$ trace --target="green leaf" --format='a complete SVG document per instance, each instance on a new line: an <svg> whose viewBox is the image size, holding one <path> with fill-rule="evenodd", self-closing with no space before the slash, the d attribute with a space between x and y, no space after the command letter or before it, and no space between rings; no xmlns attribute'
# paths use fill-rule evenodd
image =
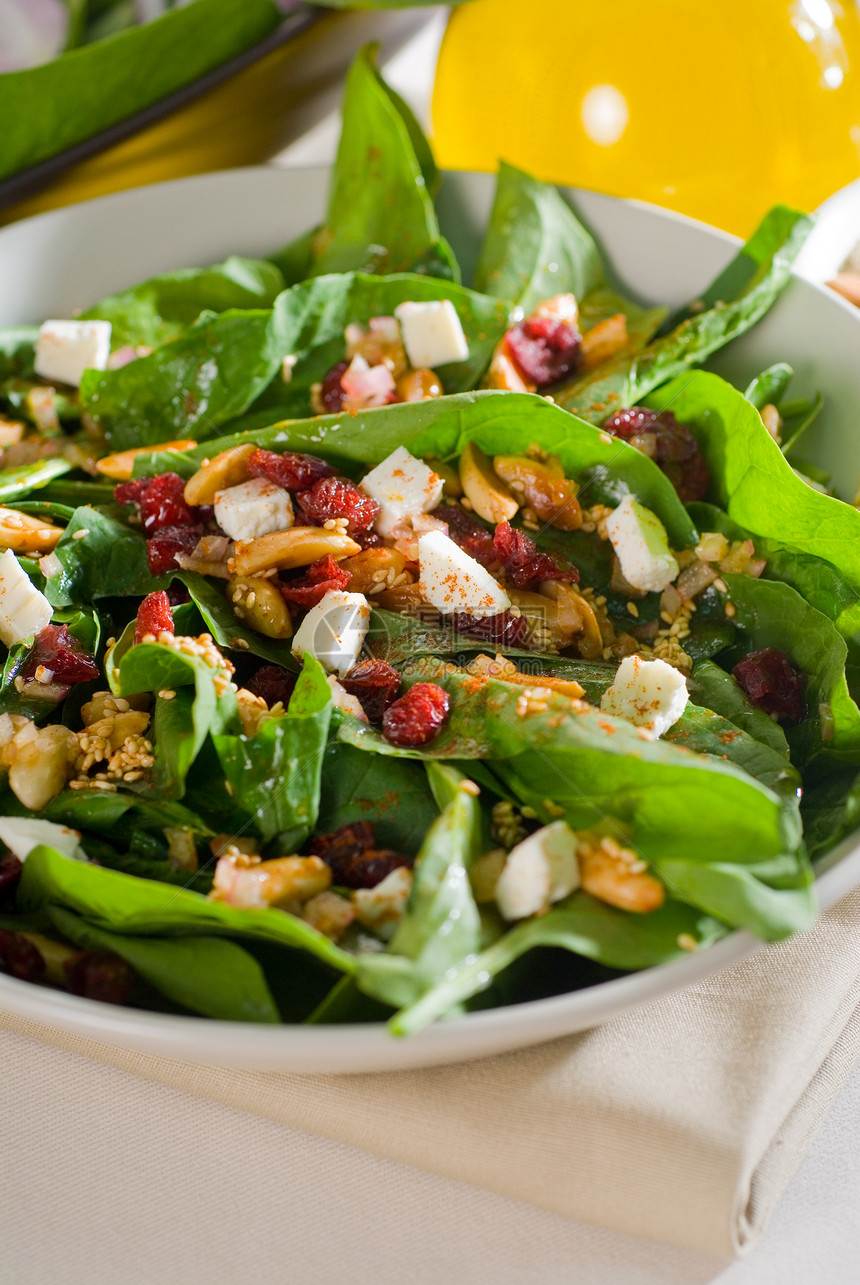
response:
<svg viewBox="0 0 860 1285"><path fill-rule="evenodd" d="M449 971L476 953L480 943L480 917L469 885L468 870L475 855L474 837L478 804L473 796L460 790L431 827L416 859L413 885L405 912L386 953L360 956L357 961L356 981L362 992L397 1007L411 1003Z"/></svg>
<svg viewBox="0 0 860 1285"><path fill-rule="evenodd" d="M222 263L206 268L180 269L157 276L104 299L81 314L83 319L102 319L112 324L111 347L115 350L125 345L154 347L176 338L206 310L218 313L231 309L255 309L271 307L276 297L284 288L283 276L270 261L231 256Z"/></svg>
<svg viewBox="0 0 860 1285"><path fill-rule="evenodd" d="M3 140L0 178L10 175L75 145L194 81L262 39L282 21L276 6L268 0L246 0L238 7L233 0L197 0L194 4L172 10L158 20L75 50L36 68L6 73L0 79L0 134Z"/></svg>
<svg viewBox="0 0 860 1285"><path fill-rule="evenodd" d="M851 762L860 761L860 711L849 693L845 673L847 650L845 641L829 619L809 605L802 596L786 584L739 575L726 575L730 598L736 609L735 621L746 634L748 642L739 650L743 653L765 647L776 647L787 655L792 663L806 674L808 681L805 693L807 716L798 726L785 728L794 761L802 764L821 754Z"/></svg>
<svg viewBox="0 0 860 1285"><path fill-rule="evenodd" d="M252 817L255 826L264 841L280 836L282 845L287 851L298 851L314 827L319 811L322 768L332 710L331 690L321 666L313 657L307 656L285 716L267 720L253 736L213 734L213 740L230 793L238 805Z"/></svg>
<svg viewBox="0 0 860 1285"><path fill-rule="evenodd" d="M104 950L120 956L142 977L172 1001L210 1018L233 1021L278 1023L280 1018L262 970L251 955L233 942L201 936L191 939L125 936L88 924L85 919L61 907L49 907L50 917L58 931L71 942L86 949Z"/></svg>
<svg viewBox="0 0 860 1285"><path fill-rule="evenodd" d="M725 934L724 925L677 901L667 901L661 909L647 915L635 915L609 906L579 891L544 915L520 922L484 950L450 972L436 986L392 1019L389 1028L397 1035L413 1034L487 987L504 970L529 951L543 946L556 946L617 969L630 970L656 966L682 958L686 952L678 945L679 937L691 936L704 949Z"/></svg>
<svg viewBox="0 0 860 1285"><path fill-rule="evenodd" d="M298 671L298 664L292 654L290 640L281 640L268 638L251 629L247 628L238 621L224 595L221 586L226 582L209 580L194 572L182 571L175 576L186 587L206 626L219 648L232 650L259 657L289 670Z"/></svg>
<svg viewBox="0 0 860 1285"><path fill-rule="evenodd" d="M690 687L697 703L719 714L785 759L788 759L789 750L784 731L770 716L753 706L733 677L710 660L703 660L694 667Z"/></svg>
<svg viewBox="0 0 860 1285"><path fill-rule="evenodd" d="M855 552L860 536L860 511L831 496L821 495L798 478L765 428L757 411L736 389L712 373L696 372L674 381L647 400L654 409L670 408L679 421L691 427L706 457L711 474L710 500L725 510L732 519L756 535L830 562L851 586L860 590L860 565Z"/></svg>
<svg viewBox="0 0 860 1285"><path fill-rule="evenodd" d="M805 789L801 802L805 839L813 862L822 857L838 842L860 826L860 778L855 767L834 771Z"/></svg>
<svg viewBox="0 0 860 1285"><path fill-rule="evenodd" d="M689 703L682 717L665 735L665 741L699 754L707 754L715 758L734 763L774 792L792 803L796 801L801 784L800 774L787 760L787 756L713 710ZM779 728L764 713L752 710L769 723L779 732Z"/></svg>
<svg viewBox="0 0 860 1285"><path fill-rule="evenodd" d="M611 411L637 404L654 389L700 363L732 339L744 333L767 312L789 280L791 267L812 225L810 217L780 206L773 208L733 262L698 302L698 307L672 319L673 328L636 353L624 353L562 386L552 394L559 405L587 420L600 423ZM673 404L672 410L683 423L684 417Z"/></svg>
<svg viewBox="0 0 860 1285"><path fill-rule="evenodd" d="M459 274L453 254L441 235L422 164L427 165L427 145L415 148L417 127L411 114L404 116L401 99L392 95L374 66L375 46L367 45L356 56L348 73L343 105L343 123L324 226L316 237L312 275L358 270L388 273L412 270L457 279Z"/></svg>
<svg viewBox="0 0 860 1285"><path fill-rule="evenodd" d="M7 503L12 502L29 494L33 491L44 487L57 478L70 471L72 466L67 460L57 457L51 457L28 464L0 470L0 502Z"/></svg>
<svg viewBox="0 0 860 1285"><path fill-rule="evenodd" d="M794 374L793 368L786 363L776 363L765 370L751 382L744 392L744 397L760 412L766 404L778 404Z"/></svg>
<svg viewBox="0 0 860 1285"><path fill-rule="evenodd" d="M307 451L335 460L357 473L359 466L373 466L402 444L417 456L458 457L467 442L473 441L490 453L522 453L534 441L559 457L566 473L580 482L580 497L585 507L600 502L616 505L628 492L660 516L676 549L695 545L699 536L668 478L650 459L632 447L569 415L540 396L484 390L417 403L404 403L344 416L288 421L221 439L221 450L248 440L266 449ZM212 452L205 445L171 458L171 466L188 478ZM163 470L164 456L157 452L137 458L136 476L147 476Z"/></svg>
<svg viewBox="0 0 860 1285"><path fill-rule="evenodd" d="M422 764L364 753L347 744L331 739L326 750L321 776L318 830L327 833L356 820L373 822L379 847L413 855L418 851L426 833L438 814Z"/></svg>
<svg viewBox="0 0 860 1285"><path fill-rule="evenodd" d="M355 965L352 957L302 920L279 909L237 908L182 888L175 888L114 870L72 861L49 848L39 846L28 855L19 887L18 904L23 913L33 913L47 905L59 905L77 913L95 927L134 936L167 936L172 937L245 936L307 951L340 972L352 973Z"/></svg>
<svg viewBox="0 0 860 1285"><path fill-rule="evenodd" d="M553 185L541 182L502 160L499 169L493 207L475 273L475 288L487 294L515 302L528 314L540 301L564 292L572 292L579 301L605 280L604 266L596 243Z"/></svg>
<svg viewBox="0 0 860 1285"><path fill-rule="evenodd" d="M139 533L92 507L84 506L76 509L54 551L61 568L48 578L45 589L46 598L56 608L108 597L142 596L166 585L165 578L154 578L149 571L145 541ZM77 537L75 532L86 532L84 536Z"/></svg>
<svg viewBox="0 0 860 1285"><path fill-rule="evenodd" d="M270 309L228 310L218 314L205 313L175 340L114 371L85 371L80 388L81 404L116 450L189 437L200 439L211 436L222 423L242 413L271 382L290 347L290 334L282 329L287 317L277 307Z"/></svg>

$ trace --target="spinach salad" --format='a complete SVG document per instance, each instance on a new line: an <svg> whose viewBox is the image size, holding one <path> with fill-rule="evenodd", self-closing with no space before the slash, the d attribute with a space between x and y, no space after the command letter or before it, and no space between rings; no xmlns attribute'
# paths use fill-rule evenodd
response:
<svg viewBox="0 0 860 1285"><path fill-rule="evenodd" d="M857 823L860 713L852 695L860 652L860 512L832 495L794 451L818 405L789 395L790 368L774 365L743 392L696 366L766 313L786 283L810 220L777 207L711 288L677 315L639 305L616 290L595 242L556 189L504 164L474 278L467 286L436 218L434 159L414 119L361 52L348 78L342 137L323 223L270 256L166 273L99 302L77 317L0 333L0 632L6 651L0 691L0 963L12 976L158 1011L270 1023L387 1021L397 1035L464 1012L568 991L699 951L738 926L775 941L814 922L813 862Z"/></svg>

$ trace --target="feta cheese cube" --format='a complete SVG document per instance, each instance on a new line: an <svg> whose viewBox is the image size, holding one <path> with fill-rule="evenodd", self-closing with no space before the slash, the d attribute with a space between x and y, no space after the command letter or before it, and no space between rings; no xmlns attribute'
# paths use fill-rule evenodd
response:
<svg viewBox="0 0 860 1285"><path fill-rule="evenodd" d="M45 379L75 386L79 385L84 371L89 368L105 370L110 354L111 323L106 321L48 320L41 325L36 343L34 368L37 374Z"/></svg>
<svg viewBox="0 0 860 1285"><path fill-rule="evenodd" d="M450 300L434 300L423 302L403 302L394 311L400 324L404 345L410 365L414 368L435 368L455 362L464 361L469 357L469 349L457 311Z"/></svg>
<svg viewBox="0 0 860 1285"><path fill-rule="evenodd" d="M458 612L468 613L478 618L496 615L510 607L511 601L506 592L482 565L463 551L457 544L442 532L433 530L419 537L418 544L420 573L419 588L425 600L445 615Z"/></svg>
<svg viewBox="0 0 860 1285"><path fill-rule="evenodd" d="M40 632L52 620L52 608L46 597L34 586L11 550L7 549L0 558L0 639L8 648Z"/></svg>
<svg viewBox="0 0 860 1285"><path fill-rule="evenodd" d="M343 678L356 662L369 627L371 608L364 594L330 590L315 607L311 608L302 621L293 639L292 652L298 658L307 653L315 657L325 669Z"/></svg>
<svg viewBox="0 0 860 1285"><path fill-rule="evenodd" d="M22 863L35 847L42 845L55 849L71 859L82 861L89 860L80 845L81 834L72 828L41 819L26 817L0 817L0 840Z"/></svg>
<svg viewBox="0 0 860 1285"><path fill-rule="evenodd" d="M580 878L576 854L577 842L575 833L565 821L556 821L540 829L515 846L509 853L495 890L496 902L504 918L510 920L519 919L535 914L567 896L579 886Z"/></svg>
<svg viewBox="0 0 860 1285"><path fill-rule="evenodd" d="M222 530L233 540L250 540L271 533L288 529L294 524L294 513L291 498L287 491L264 478L253 478L247 481L217 492L214 501L215 518Z"/></svg>
<svg viewBox="0 0 860 1285"><path fill-rule="evenodd" d="M644 660L637 655L624 657L619 666L613 684L602 694L600 706L602 711L646 729L656 737L663 735L683 714L689 699L685 678L678 670L660 659Z"/></svg>
<svg viewBox="0 0 860 1285"><path fill-rule="evenodd" d="M623 576L634 589L662 592L680 573L679 565L669 547L667 533L659 517L628 494L622 502L605 520L606 531L620 563Z"/></svg>
<svg viewBox="0 0 860 1285"><path fill-rule="evenodd" d="M381 511L374 527L381 536L388 536L397 524L406 518L429 512L440 502L444 483L441 477L401 445L360 481L361 488L381 504Z"/></svg>
<svg viewBox="0 0 860 1285"><path fill-rule="evenodd" d="M388 940L393 936L405 910L413 881L412 871L403 865L392 870L382 881L372 888L355 890L351 896L357 920L384 940Z"/></svg>
<svg viewBox="0 0 860 1285"><path fill-rule="evenodd" d="M356 717L365 722L368 720L360 701L356 696L348 692L334 675L330 674L327 679L332 695L332 699L334 706Z"/></svg>

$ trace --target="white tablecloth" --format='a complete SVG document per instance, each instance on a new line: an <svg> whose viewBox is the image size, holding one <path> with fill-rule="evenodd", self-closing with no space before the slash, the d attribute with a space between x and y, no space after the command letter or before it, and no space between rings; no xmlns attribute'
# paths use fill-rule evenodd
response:
<svg viewBox="0 0 860 1285"><path fill-rule="evenodd" d="M860 1153L855 1142L860 1113L860 1067L839 1099L777 1210L764 1240L749 1260L729 1266L710 1257L577 1224L540 1210L292 1130L1 1031L0 1132L5 1182L0 1209L0 1285L214 1285L302 1283L368 1285L431 1285L450 1280L460 1285L702 1285L855 1285L860 1279ZM394 60L386 74L423 116L441 27L438 21ZM284 164L329 160L338 126L328 120L279 158Z"/></svg>

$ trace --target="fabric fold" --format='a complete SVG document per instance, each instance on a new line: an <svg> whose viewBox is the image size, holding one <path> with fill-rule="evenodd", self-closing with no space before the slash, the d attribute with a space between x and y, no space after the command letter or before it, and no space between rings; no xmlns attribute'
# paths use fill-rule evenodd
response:
<svg viewBox="0 0 860 1285"><path fill-rule="evenodd" d="M0 1012L0 1025L147 1078L397 1161L606 1228L730 1257L751 1249L860 1051L860 890L823 914L813 931L778 944L681 992L579 1035L477 1061L415 1071L329 1076L231 1070L130 1052Z"/></svg>

